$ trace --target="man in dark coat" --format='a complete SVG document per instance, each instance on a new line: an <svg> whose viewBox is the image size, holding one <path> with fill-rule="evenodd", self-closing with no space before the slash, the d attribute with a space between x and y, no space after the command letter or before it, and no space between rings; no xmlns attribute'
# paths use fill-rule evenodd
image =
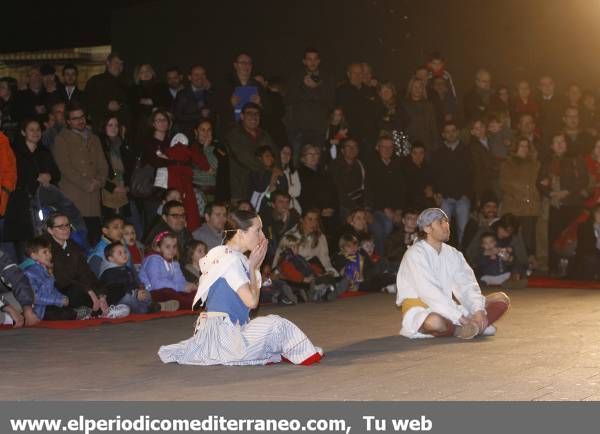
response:
<svg viewBox="0 0 600 434"><path fill-rule="evenodd" d="M78 70L76 65L72 64L65 64L62 70L63 84L60 90L62 99L66 104L71 103L76 103L83 107L84 99L84 92L77 87L78 79Z"/></svg>
<svg viewBox="0 0 600 434"><path fill-rule="evenodd" d="M185 133L192 142L194 139L193 131L201 118L210 118L212 113L209 103L211 91L211 83L208 81L205 68L200 65L195 65L191 67L188 75L189 85L178 92L173 103L173 114L175 118L175 131Z"/></svg>
<svg viewBox="0 0 600 434"><path fill-rule="evenodd" d="M106 62L106 68L105 72L94 76L89 79L85 88L86 96L85 100L88 114L95 129L99 130L103 122L109 114L118 116L125 125L129 125L130 115L130 108L128 104L129 95L127 85L122 76L124 63L119 54L113 52L108 55Z"/></svg>
<svg viewBox="0 0 600 434"><path fill-rule="evenodd" d="M43 87L42 76L39 67L33 67L29 70L28 77L28 83L27 88L17 92L15 99L15 110L14 117L16 121L21 122L27 118L34 118L41 121L42 117L47 111L45 103L45 92Z"/></svg>
<svg viewBox="0 0 600 434"><path fill-rule="evenodd" d="M370 228L374 236L375 248L378 254L383 255L385 238L392 232L394 211L405 209L406 187L405 179L402 172L402 163L400 159L394 157L394 145L391 137L383 136L378 141L376 148L378 153L367 169L367 174L365 184L365 201L367 206L373 210L374 220Z"/></svg>
<svg viewBox="0 0 600 434"><path fill-rule="evenodd" d="M361 156L370 147L377 134L376 106L374 101L370 99L371 93L369 89L363 85L362 74L363 66L359 63L351 63L347 69L347 75L348 81L340 86L336 89L336 105L340 106L343 110L350 129L350 134L358 139L361 145Z"/></svg>
<svg viewBox="0 0 600 434"><path fill-rule="evenodd" d="M302 145L306 143L320 144L323 140L323 136L327 126L327 116L333 105L334 93L333 79L321 71L320 65L321 61L319 51L313 48L305 49L302 61L304 68L290 78L286 96L286 116L290 141L293 147L294 155L298 157Z"/></svg>
<svg viewBox="0 0 600 434"><path fill-rule="evenodd" d="M465 120L470 121L481 118L487 114L491 101L492 92L491 85L491 74L486 69L479 69L476 74L474 87L464 96L464 108Z"/></svg>

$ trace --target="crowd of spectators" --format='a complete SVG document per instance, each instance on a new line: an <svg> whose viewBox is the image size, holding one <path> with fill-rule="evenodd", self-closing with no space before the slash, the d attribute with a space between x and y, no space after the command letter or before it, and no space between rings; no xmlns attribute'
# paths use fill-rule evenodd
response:
<svg viewBox="0 0 600 434"><path fill-rule="evenodd" d="M263 269L263 300L286 304L334 299L345 291L395 291L395 275L403 255L416 237L416 216L427 207L440 207L449 215L453 229L451 243L462 250L482 284L523 286L533 273L584 279L600 279L600 118L596 110L596 93L569 82L558 88L550 75L506 85L494 82L492 73L483 67L475 72L472 89L456 89L445 58L434 52L405 84L379 78L368 62L349 63L345 77L335 77L322 66L319 50L310 48L299 54L298 65L286 80L256 73L250 53L236 55L229 77L211 77L205 66L194 64L185 74L177 67L168 68L161 78L150 64L136 65L131 82L124 74L124 60L117 52L108 55L105 72L90 78L83 89L78 89L78 68L70 63L57 72L53 65L31 66L26 86L20 90L12 77L0 78L0 255L2 275L1 321L18 326L43 320L68 320L100 316L116 318L136 313L191 309L200 272L198 261L212 248L223 243L228 213L233 209L254 209L260 214L270 247Z"/></svg>

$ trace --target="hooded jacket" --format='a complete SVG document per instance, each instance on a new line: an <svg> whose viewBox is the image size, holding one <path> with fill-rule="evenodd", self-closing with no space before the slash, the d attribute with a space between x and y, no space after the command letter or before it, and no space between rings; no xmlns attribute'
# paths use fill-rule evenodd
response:
<svg viewBox="0 0 600 434"><path fill-rule="evenodd" d="M35 295L33 310L38 317L43 320L47 306L53 306L62 307L65 296L58 291L55 287L55 279L50 275L45 267L41 264L32 259L28 258L19 266L27 277Z"/></svg>

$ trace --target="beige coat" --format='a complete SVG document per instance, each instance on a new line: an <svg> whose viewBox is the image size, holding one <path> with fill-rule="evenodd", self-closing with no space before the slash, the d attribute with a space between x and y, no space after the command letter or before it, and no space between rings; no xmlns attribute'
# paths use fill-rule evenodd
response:
<svg viewBox="0 0 600 434"><path fill-rule="evenodd" d="M99 217L101 213L101 190L107 178L108 172L108 167L99 138L90 132L87 141L84 136L66 128L57 135L53 149L54 157L62 175L59 187L66 196L71 199L84 217ZM96 186L92 183L94 179L98 181Z"/></svg>
<svg viewBox="0 0 600 434"><path fill-rule="evenodd" d="M539 216L541 211L541 204L540 195L536 183L540 165L538 161L530 159L525 160L512 156L502 164L500 172L500 186L502 193L502 213L511 213L518 217L535 216Z"/></svg>

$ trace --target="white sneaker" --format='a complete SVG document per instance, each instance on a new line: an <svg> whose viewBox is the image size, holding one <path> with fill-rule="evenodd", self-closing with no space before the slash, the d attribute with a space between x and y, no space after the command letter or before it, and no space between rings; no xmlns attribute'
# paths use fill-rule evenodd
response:
<svg viewBox="0 0 600 434"><path fill-rule="evenodd" d="M109 306L109 310L108 310L107 314L103 315L104 318L112 319L116 319L125 317L129 315L130 313L130 307L124 304L119 304L117 305L113 305Z"/></svg>
<svg viewBox="0 0 600 434"><path fill-rule="evenodd" d="M482 333L482 336L493 336L496 334L497 330L495 326L493 325L488 325Z"/></svg>
<svg viewBox="0 0 600 434"><path fill-rule="evenodd" d="M383 292L390 294L396 294L397 292L397 288L395 284L390 284L383 288L382 291Z"/></svg>

